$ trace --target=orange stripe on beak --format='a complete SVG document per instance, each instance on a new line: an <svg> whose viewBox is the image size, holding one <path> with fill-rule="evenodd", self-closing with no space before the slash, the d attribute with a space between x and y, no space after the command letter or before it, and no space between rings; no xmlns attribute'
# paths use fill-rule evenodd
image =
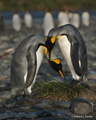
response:
<svg viewBox="0 0 96 120"><path fill-rule="evenodd" d="M66 80L61 70L59 70L60 75Z"/></svg>

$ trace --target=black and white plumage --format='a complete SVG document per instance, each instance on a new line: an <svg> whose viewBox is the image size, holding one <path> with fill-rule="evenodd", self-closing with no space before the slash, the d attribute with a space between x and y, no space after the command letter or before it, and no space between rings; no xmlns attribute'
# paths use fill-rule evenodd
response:
<svg viewBox="0 0 96 120"><path fill-rule="evenodd" d="M28 28L32 28L32 23L33 19L32 21L32 15L27 11L24 15L24 22L26 27Z"/></svg>
<svg viewBox="0 0 96 120"><path fill-rule="evenodd" d="M44 35L47 36L49 31L53 28L54 28L54 22L53 17L50 11L48 11L47 13L46 11L43 22Z"/></svg>
<svg viewBox="0 0 96 120"><path fill-rule="evenodd" d="M81 21L83 26L88 27L90 24L90 14L86 11L84 11L81 16Z"/></svg>
<svg viewBox="0 0 96 120"><path fill-rule="evenodd" d="M12 17L12 26L15 31L18 32L21 30L21 25L22 27L21 23L21 20L19 14L16 12L15 12Z"/></svg>
<svg viewBox="0 0 96 120"><path fill-rule="evenodd" d="M60 62L57 58L53 52L52 53L51 59L49 61L48 54L47 56L48 52L48 51L45 45L44 44L44 38L36 35L31 35L29 36L23 40L17 48L13 56L12 62L11 65L11 78L12 94L15 95L19 95L22 91L26 93L24 94L31 94L32 92L32 88L36 80L36 77L40 66L43 60L43 58L44 54L45 54L50 64L51 67L52 65L52 68L58 72L60 72L62 75L63 77L62 71L62 67ZM59 61L59 62L58 66L56 63L56 66L54 61L57 61L55 60ZM60 71L57 70L59 69Z"/></svg>
<svg viewBox="0 0 96 120"><path fill-rule="evenodd" d="M51 55L51 52L55 44L56 39L57 40L62 53L67 63L67 65L68 65L71 72L72 76L74 80L79 80L83 79L83 82L86 82L87 78L86 75L87 77L87 52L86 48L85 43L80 33L79 32L73 25L68 24L57 28L55 28L50 30L48 36L47 35L46 45L48 49L49 53L49 59ZM53 38L54 36L54 40L52 40Z"/></svg>
<svg viewBox="0 0 96 120"><path fill-rule="evenodd" d="M59 12L58 17L58 27L63 26L61 25L69 24L69 20L68 16L67 11L63 11L63 10Z"/></svg>
<svg viewBox="0 0 96 120"><path fill-rule="evenodd" d="M75 26L77 28L81 27L80 26L80 16L78 12L75 12L73 15L71 22L71 24Z"/></svg>
<svg viewBox="0 0 96 120"><path fill-rule="evenodd" d="M32 92L31 89L31 88L35 82L36 76L39 68L43 59L43 55L46 51L46 49L44 45L44 42L42 41L42 37L37 36L33 35L31 35L29 36L24 40L21 43L17 48L13 56L12 62L11 65L11 78L12 92L14 93L19 91L26 90L27 90L29 94L30 93Z"/></svg>

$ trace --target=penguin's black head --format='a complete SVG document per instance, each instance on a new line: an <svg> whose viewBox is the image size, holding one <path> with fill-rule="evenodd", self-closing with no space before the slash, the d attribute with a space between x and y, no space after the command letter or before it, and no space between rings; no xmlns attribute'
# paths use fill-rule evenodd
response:
<svg viewBox="0 0 96 120"><path fill-rule="evenodd" d="M60 75L65 79L65 78L62 71L62 65L59 59L55 59L53 60L49 60L49 63L52 68L56 71L59 72Z"/></svg>
<svg viewBox="0 0 96 120"><path fill-rule="evenodd" d="M48 50L49 54L49 58L50 60L51 52L55 44L56 38L57 37L51 37L47 36L46 39L46 40L45 44Z"/></svg>

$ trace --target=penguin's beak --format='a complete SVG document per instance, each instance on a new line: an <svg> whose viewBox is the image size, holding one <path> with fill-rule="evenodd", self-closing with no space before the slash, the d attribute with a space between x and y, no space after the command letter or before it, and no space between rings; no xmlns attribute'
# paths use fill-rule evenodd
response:
<svg viewBox="0 0 96 120"><path fill-rule="evenodd" d="M66 80L61 70L59 70L60 75L62 76L64 80Z"/></svg>
<svg viewBox="0 0 96 120"><path fill-rule="evenodd" d="M56 71L60 73L59 74L64 78L62 79L66 80L63 74L62 69L62 65L59 59L52 59L50 60L49 58L49 63L52 68Z"/></svg>

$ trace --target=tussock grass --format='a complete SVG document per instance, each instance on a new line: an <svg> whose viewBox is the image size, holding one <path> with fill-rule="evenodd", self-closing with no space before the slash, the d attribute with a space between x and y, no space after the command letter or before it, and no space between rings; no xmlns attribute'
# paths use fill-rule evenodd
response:
<svg viewBox="0 0 96 120"><path fill-rule="evenodd" d="M78 97L80 93L81 94L82 92L86 92L87 90L84 86L80 85L70 85L69 83L65 82L54 82L56 81L52 82L54 81L48 82L46 82L42 81L44 82L39 82L35 84L34 91L34 97L39 98L41 98L48 99L61 101L62 100L68 100Z"/></svg>

